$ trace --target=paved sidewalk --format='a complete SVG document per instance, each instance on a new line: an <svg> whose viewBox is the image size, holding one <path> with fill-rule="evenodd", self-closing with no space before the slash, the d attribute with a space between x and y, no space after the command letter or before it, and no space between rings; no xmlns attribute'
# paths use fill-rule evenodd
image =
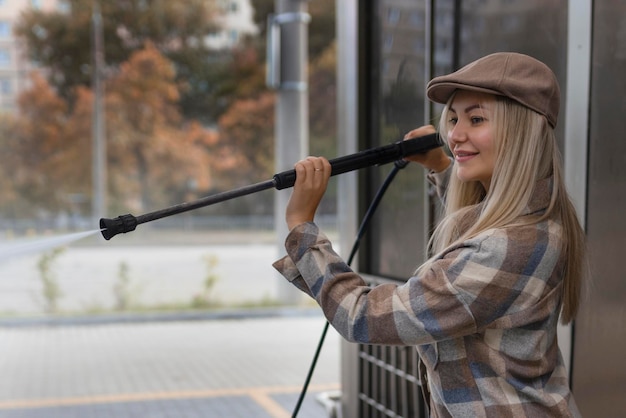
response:
<svg viewBox="0 0 626 418"><path fill-rule="evenodd" d="M288 316L279 317L242 317L238 319L167 321L81 323L0 325L0 418L132 417L274 418L291 417L325 323L320 315ZM327 417L328 413L316 397L339 390L339 337L332 328L328 334L306 398L298 418Z"/></svg>

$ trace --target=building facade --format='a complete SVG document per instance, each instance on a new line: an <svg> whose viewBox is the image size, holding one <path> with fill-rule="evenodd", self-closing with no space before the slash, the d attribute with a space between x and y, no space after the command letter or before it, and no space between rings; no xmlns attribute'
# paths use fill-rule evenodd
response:
<svg viewBox="0 0 626 418"><path fill-rule="evenodd" d="M15 111L16 105L16 99L19 94L26 86L29 71L35 68L33 63L29 61L25 50L13 33L13 25L23 11L29 8L52 11L61 6L58 0L0 0L0 113L11 113Z"/></svg>

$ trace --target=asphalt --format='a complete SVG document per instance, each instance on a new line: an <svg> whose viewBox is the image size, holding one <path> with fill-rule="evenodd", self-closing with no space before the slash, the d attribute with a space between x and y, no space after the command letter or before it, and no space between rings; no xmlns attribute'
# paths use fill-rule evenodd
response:
<svg viewBox="0 0 626 418"><path fill-rule="evenodd" d="M128 417L279 418L292 416L326 322L316 310L267 310L185 314L119 315L60 318L3 319L0 324L0 418L81 418ZM325 340L307 392L297 416L302 418L329 417L332 412L329 401L339 390L339 336L331 329Z"/></svg>

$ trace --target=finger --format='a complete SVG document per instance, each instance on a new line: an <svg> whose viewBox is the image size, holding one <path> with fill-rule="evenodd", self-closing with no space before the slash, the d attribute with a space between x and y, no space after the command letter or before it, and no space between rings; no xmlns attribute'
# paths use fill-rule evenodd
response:
<svg viewBox="0 0 626 418"><path fill-rule="evenodd" d="M311 170L312 170L313 174L323 174L325 170L325 166L323 160L325 160L321 157L307 157L306 161Z"/></svg>
<svg viewBox="0 0 626 418"><path fill-rule="evenodd" d="M332 172L332 167L330 163L326 158L322 157L320 158L322 165L322 171L325 175L326 177L330 177Z"/></svg>
<svg viewBox="0 0 626 418"><path fill-rule="evenodd" d="M305 160L302 160L297 163L296 163L294 167L296 174L296 176L295 183L300 184L304 183L307 177L307 171L309 171L307 168L307 164Z"/></svg>
<svg viewBox="0 0 626 418"><path fill-rule="evenodd" d="M417 137L428 135L432 133L435 133L436 131L435 127L432 125L424 125L424 126L414 129L405 134L404 139L411 139Z"/></svg>

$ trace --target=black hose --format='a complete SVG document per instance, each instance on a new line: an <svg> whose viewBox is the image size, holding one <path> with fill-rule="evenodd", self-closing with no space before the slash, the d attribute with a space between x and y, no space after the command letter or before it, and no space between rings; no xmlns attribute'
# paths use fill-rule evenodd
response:
<svg viewBox="0 0 626 418"><path fill-rule="evenodd" d="M346 263L350 266L359 248L361 240L367 229L368 225L380 203L382 198L398 172L409 163L404 160L398 160L394 162L394 166L381 186L370 205L362 221L360 226L349 256ZM330 324L326 321L319 341L302 389L292 414L292 418L296 418L305 396L322 349Z"/></svg>

